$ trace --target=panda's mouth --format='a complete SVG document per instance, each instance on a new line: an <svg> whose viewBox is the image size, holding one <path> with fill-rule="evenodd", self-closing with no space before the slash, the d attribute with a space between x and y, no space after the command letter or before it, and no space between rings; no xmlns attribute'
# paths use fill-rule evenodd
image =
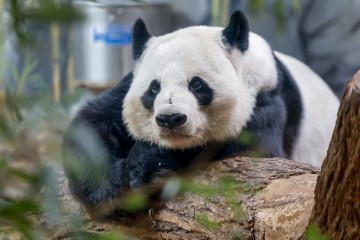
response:
<svg viewBox="0 0 360 240"><path fill-rule="evenodd" d="M160 134L160 137L168 141L180 141L182 140L191 138L191 135L188 134L181 131L180 131L173 129L163 129Z"/></svg>

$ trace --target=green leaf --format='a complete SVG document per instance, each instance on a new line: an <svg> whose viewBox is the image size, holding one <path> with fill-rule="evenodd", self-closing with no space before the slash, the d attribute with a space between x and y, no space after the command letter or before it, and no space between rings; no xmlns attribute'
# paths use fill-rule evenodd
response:
<svg viewBox="0 0 360 240"><path fill-rule="evenodd" d="M39 8L31 10L26 14L28 18L35 21L44 22L50 22L54 21L59 22L70 23L79 20L83 17L81 13L77 10L70 4L68 3L60 4L56 4L52 1L50 1L45 4L41 4Z"/></svg>
<svg viewBox="0 0 360 240"><path fill-rule="evenodd" d="M325 235L321 234L319 230L316 226L312 225L306 230L306 235L308 240L326 240L328 239Z"/></svg>
<svg viewBox="0 0 360 240"><path fill-rule="evenodd" d="M22 4L26 1L20 0L9 0L9 1L5 3L8 3L8 11L10 14L11 18L10 25L11 23L11 28L15 33L19 41L22 45L30 45L34 42L33 41L30 36L28 29L26 25L26 17L24 16Z"/></svg>
<svg viewBox="0 0 360 240"><path fill-rule="evenodd" d="M256 14L259 14L262 10L263 12L265 2L264 0L250 0L249 3L250 11Z"/></svg>
<svg viewBox="0 0 360 240"><path fill-rule="evenodd" d="M12 215L24 215L25 213L36 212L39 210L39 206L33 201L32 200L22 199L24 200L14 201L0 201L0 216L3 217L11 219L12 218L16 218Z"/></svg>
<svg viewBox="0 0 360 240"><path fill-rule="evenodd" d="M40 177L36 175L27 173L22 170L12 168L7 171L7 173L9 176L13 176L23 180L26 182L29 182L33 184L36 184L40 182Z"/></svg>
<svg viewBox="0 0 360 240"><path fill-rule="evenodd" d="M292 4L293 8L297 11L300 11L302 7L302 5L301 0L292 0Z"/></svg>
<svg viewBox="0 0 360 240"><path fill-rule="evenodd" d="M136 212L140 210L145 208L148 202L148 197L146 194L140 193L131 193L121 199L121 208L129 212Z"/></svg>
<svg viewBox="0 0 360 240"><path fill-rule="evenodd" d="M22 232L27 239L36 239L32 236L34 235L34 227L31 221L27 218L27 214L37 212L39 211L39 207L36 203L31 200L25 200L15 201L11 202L0 199L0 220L8 223L16 229Z"/></svg>
<svg viewBox="0 0 360 240"><path fill-rule="evenodd" d="M116 232L112 231L108 233L103 234L93 233L82 231L77 231L72 234L73 238L73 239L84 240L133 240L137 239L131 236Z"/></svg>
<svg viewBox="0 0 360 240"><path fill-rule="evenodd" d="M278 30L283 31L285 27L286 22L285 7L283 1L284 0L275 0L273 7L273 11L274 10L277 22Z"/></svg>
<svg viewBox="0 0 360 240"><path fill-rule="evenodd" d="M233 236L232 234L231 240L240 240L244 239L244 236L243 235L240 231L236 230L238 231L234 231Z"/></svg>
<svg viewBox="0 0 360 240"><path fill-rule="evenodd" d="M209 230L217 230L221 227L220 223L213 221L209 220L207 216L203 214L197 214L196 217L197 222Z"/></svg>
<svg viewBox="0 0 360 240"><path fill-rule="evenodd" d="M200 196L209 197L213 196L219 193L219 192L218 188L214 185L210 185L200 184L194 182L190 180L183 179L182 190L185 191L192 192L192 193L200 195Z"/></svg>
<svg viewBox="0 0 360 240"><path fill-rule="evenodd" d="M10 69L10 74L12 78L16 81L19 79L20 79L20 75L19 72L14 64L8 64L8 69Z"/></svg>

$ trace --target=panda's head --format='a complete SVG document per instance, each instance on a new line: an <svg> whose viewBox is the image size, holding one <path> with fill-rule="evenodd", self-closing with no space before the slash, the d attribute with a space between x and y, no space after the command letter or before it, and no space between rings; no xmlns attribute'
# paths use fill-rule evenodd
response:
<svg viewBox="0 0 360 240"><path fill-rule="evenodd" d="M253 82L247 80L245 76L250 75L251 69L244 68L249 46L249 30L248 23L244 15L238 11L232 15L228 26L224 28L198 26L181 29L169 34L158 37L154 37L149 34L143 21L139 20L135 23L133 31L133 57L136 61L133 81L124 101L123 108L123 119L130 133L135 139L147 141L166 147L183 149L206 144L210 142L226 140L236 136L246 124L250 117L254 107L256 91Z"/></svg>

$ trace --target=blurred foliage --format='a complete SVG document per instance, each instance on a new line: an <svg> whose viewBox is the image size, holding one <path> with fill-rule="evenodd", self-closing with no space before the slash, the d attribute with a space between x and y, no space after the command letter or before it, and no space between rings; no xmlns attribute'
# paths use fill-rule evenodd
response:
<svg viewBox="0 0 360 240"><path fill-rule="evenodd" d="M9 65L8 67L10 70L11 75L13 79L16 79L15 86L11 86L13 89L6 89L9 93L11 95L18 96L16 97L20 97L25 94L24 93L25 88L25 84L32 84L35 86L39 86L44 85L44 80L40 73L36 73L34 70L38 64L38 60L30 57L30 54L27 52L25 52L24 63L24 68L22 69L18 69L13 65ZM7 86L7 88L10 88L10 86Z"/></svg>
<svg viewBox="0 0 360 240"><path fill-rule="evenodd" d="M260 0L248 0L248 4L251 12L255 14L260 14L267 9L268 6L270 6L270 11L274 13L274 17L276 18L277 26L280 31L284 29L286 25L286 6L290 4L290 7L296 11L299 11L301 8L301 0L291 0L291 2L288 0L274 0L270 1ZM217 26L226 26L228 22L229 17L231 13L229 11L230 4L230 0L211 0L211 19L212 25Z"/></svg>
<svg viewBox="0 0 360 240"><path fill-rule="evenodd" d="M69 23L81 19L82 16L80 12L75 9L71 4L70 1L48 0L5 0L5 9L9 12L11 21L10 26L12 30L16 33L17 37L22 44L29 44L33 41L29 27L29 22L44 22L48 23L53 22L58 22Z"/></svg>
<svg viewBox="0 0 360 240"><path fill-rule="evenodd" d="M61 103L54 102L51 91L41 86L43 77L34 71L38 64L38 59L31 57L31 54L27 54L31 49L34 39L29 27L33 22L43 22L47 23L56 22L69 23L82 17L73 8L68 1L60 1L40 0L36 1L20 0L8 0L3 3L10 17L8 26L15 34L25 52L23 68L21 69L4 64L16 81L13 85L4 87L0 93L0 239L47 239L52 230L45 226L39 225L38 216L44 217L55 226L60 226L63 221L73 222L73 226L77 229L74 233L75 239L127 239L120 234L112 233L101 235L80 232L81 224L75 222L81 219L74 215L65 214L59 201L58 196L59 192L57 179L58 167L61 163L61 146L62 136L69 121L69 113L66 108L79 97L78 92L66 94L65 98L72 102ZM38 94L30 96L25 94L25 85L30 83L40 87Z"/></svg>
<svg viewBox="0 0 360 240"><path fill-rule="evenodd" d="M274 8L271 10L275 10L276 15L281 14L285 14L285 7L286 5L290 5L295 11L299 11L301 8L301 0L290 0L292 1L286 0L273 0L267 2ZM267 1L263 0L248 0L250 9L253 13L261 14L266 8L266 5Z"/></svg>
<svg viewBox="0 0 360 240"><path fill-rule="evenodd" d="M219 229L221 227L220 223L217 222L213 220L209 220L207 216L203 214L197 214L195 217L195 218L199 224L200 224L209 230L213 231Z"/></svg>
<svg viewBox="0 0 360 240"><path fill-rule="evenodd" d="M240 181L231 176L224 176L219 179L219 181L207 184L200 184L190 180L191 179L182 179L182 183L181 190L184 191L194 193L206 198L209 198L217 196L221 196L224 200L226 205L231 208L234 216L234 219L240 221L244 215L244 211L241 205L241 202L239 198L239 194L250 193L256 193L259 189L254 188L250 183ZM166 190L166 188L163 189Z"/></svg>
<svg viewBox="0 0 360 240"><path fill-rule="evenodd" d="M23 233L26 238L31 239L38 239L35 237L34 230L32 224L33 224L27 216L30 212L34 212L39 211L39 206L32 200L7 201L0 199L0 212L1 220L6 224L12 225L15 229L19 230Z"/></svg>
<svg viewBox="0 0 360 240"><path fill-rule="evenodd" d="M149 201L149 197L147 194L139 192L132 192L128 194L121 198L121 205L123 210L130 213L135 213L139 211L140 210L145 209L148 205Z"/></svg>
<svg viewBox="0 0 360 240"><path fill-rule="evenodd" d="M244 130L238 135L237 140L240 145L246 150L243 155L254 158L258 158L266 155L264 152L264 150L260 148L255 134L249 130Z"/></svg>
<svg viewBox="0 0 360 240"><path fill-rule="evenodd" d="M52 167L48 167L46 163L58 161L60 152L59 146L61 134L67 121L67 116L62 110L62 108L51 101L51 97L40 97L36 99L30 99L24 96L19 96L14 92L9 92L4 96L0 97L0 214L0 238L3 234L7 235L11 232L21 232L26 239L45 239L45 234L39 226L34 223L33 218L36 214L41 213L46 209L46 203L51 202L55 205L58 204L55 196L57 196L55 175ZM52 190L45 193L46 188Z"/></svg>
<svg viewBox="0 0 360 240"><path fill-rule="evenodd" d="M275 19L276 17L277 26L280 31L283 31L286 25L286 7L290 5L291 8L296 11L300 11L301 7L301 0L291 0L291 4L289 0L273 0L270 5L272 9L270 9L274 14ZM261 14L266 8L266 1L264 0L249 0L249 3L250 9L253 13L257 14Z"/></svg>
<svg viewBox="0 0 360 240"><path fill-rule="evenodd" d="M39 0L39 4L38 7L32 9L25 13L27 18L34 21L45 22L51 22L53 21L65 23L70 23L81 19L82 17L81 13L76 10L69 2L65 1Z"/></svg>
<svg viewBox="0 0 360 240"><path fill-rule="evenodd" d="M306 234L305 234L308 240L328 240L328 238L324 235L321 234L319 230L316 226L310 225L306 231Z"/></svg>
<svg viewBox="0 0 360 240"><path fill-rule="evenodd" d="M250 10L254 13L260 13L263 9L265 4L265 0L250 0L249 3Z"/></svg>
<svg viewBox="0 0 360 240"><path fill-rule="evenodd" d="M229 14L230 0L211 0L211 25L216 26L226 26L228 22L229 18Z"/></svg>
<svg viewBox="0 0 360 240"><path fill-rule="evenodd" d="M232 236L231 240L243 240L244 238L243 234L241 232L237 231L235 231Z"/></svg>
<svg viewBox="0 0 360 240"><path fill-rule="evenodd" d="M26 139L18 139L20 138L24 138L26 132L18 132L18 129L13 128L14 123L6 119L2 111L0 123L3 127L1 131L1 152L2 158L0 161L0 174L1 178L0 183L0 220L5 226L9 226L15 230L21 231L27 239L36 239L33 233L33 225L29 218L28 214L38 212L40 209L40 204L36 201L35 197L38 193L42 185L42 171L37 159L31 159L33 156L28 157L26 152L24 152L20 143L27 144ZM18 121L24 119L16 117ZM3 231L2 227L0 227L0 233Z"/></svg>
<svg viewBox="0 0 360 240"><path fill-rule="evenodd" d="M114 231L99 235L99 234L83 231L76 231L78 232L73 232L70 237L73 239L82 240L134 240L137 238L131 237L132 236L122 234L118 232L114 232Z"/></svg>
<svg viewBox="0 0 360 240"><path fill-rule="evenodd" d="M84 225L78 213L70 213L65 210L59 199L60 192L58 178L59 166L61 162L61 146L62 136L69 121L69 114L62 104L54 102L52 97L45 93L31 98L23 95L17 95L15 91L8 91L5 96L0 97L0 239L5 236L12 236L16 239L29 239L33 240L46 239L52 234L53 228L60 228L64 222L69 222L74 229L70 236L74 239L130 239L121 233L111 232L104 234L100 234L84 232ZM132 208L137 208L141 203L141 198L132 197L127 200L132 203ZM39 218L44 218L47 224L39 225ZM21 236L17 237L16 233L21 233Z"/></svg>

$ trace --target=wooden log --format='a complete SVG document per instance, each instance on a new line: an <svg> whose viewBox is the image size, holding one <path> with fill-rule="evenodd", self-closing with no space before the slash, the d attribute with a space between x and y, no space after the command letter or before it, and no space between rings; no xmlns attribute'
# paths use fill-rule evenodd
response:
<svg viewBox="0 0 360 240"><path fill-rule="evenodd" d="M359 70L348 84L344 93L338 113L338 117L336 125L326 158L323 163L322 170L317 183L315 191L315 205L311 217L311 223L317 227L330 239L359 239L360 235L360 136L360 72Z"/></svg>
<svg viewBox="0 0 360 240"><path fill-rule="evenodd" d="M101 221L91 221L72 198L68 191L66 180L62 173L59 178L61 201L69 213L80 212L84 221L88 222L87 231L98 232L106 232L110 230L119 231L143 239L230 239L234 237L241 237L241 239L295 239L301 236L307 226L313 203L313 193L319 169L308 165L285 159L276 158L270 159L256 159L236 157L213 163L203 170L194 178L194 182L203 186L214 185L220 187L220 193L211 196L197 193L185 192L179 194L172 200L162 203L153 209L148 211L130 216L120 216L115 220ZM53 238L60 239L71 236L73 230L71 224L62 222L52 233ZM237 183L229 186L215 185L221 182L224 177L235 179Z"/></svg>

